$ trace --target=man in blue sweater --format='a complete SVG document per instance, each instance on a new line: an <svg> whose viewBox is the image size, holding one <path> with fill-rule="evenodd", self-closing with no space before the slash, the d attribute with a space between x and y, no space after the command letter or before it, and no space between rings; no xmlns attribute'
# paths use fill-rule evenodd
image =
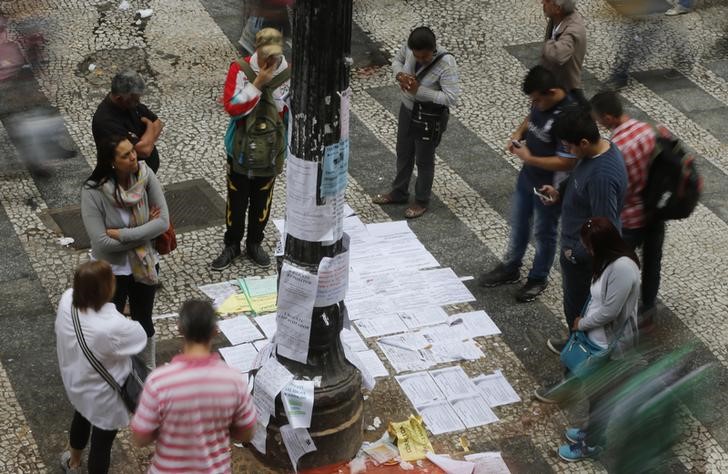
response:
<svg viewBox="0 0 728 474"><path fill-rule="evenodd" d="M579 316L588 298L592 274L592 259L580 240L580 229L584 222L591 217L602 216L608 218L621 233L621 214L627 189L628 178L623 158L618 148L608 140L601 138L596 124L587 109L567 110L559 116L555 124L557 134L568 146L568 151L579 159L570 176L558 189L551 185L543 185L539 191L551 199L544 199L544 204L554 204L562 200L561 243L560 264L562 273L563 305L568 327L572 329L574 320ZM567 340L550 338L547 343L550 350L559 355Z"/></svg>

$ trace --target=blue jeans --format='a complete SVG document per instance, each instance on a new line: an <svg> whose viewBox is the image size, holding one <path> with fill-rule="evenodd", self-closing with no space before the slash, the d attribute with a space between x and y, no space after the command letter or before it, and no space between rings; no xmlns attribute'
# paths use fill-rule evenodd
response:
<svg viewBox="0 0 728 474"><path fill-rule="evenodd" d="M663 252L663 248L665 233L665 223L660 221L650 224L638 229L623 229L623 238L627 244L633 248L642 247L642 284L641 288L642 310L648 310L654 307L656 300L661 278L661 263Z"/></svg>
<svg viewBox="0 0 728 474"><path fill-rule="evenodd" d="M557 230L560 213L560 205L547 206L543 204L533 191L534 186L522 171L518 177L515 191L512 198L511 221L511 228L508 249L504 261L504 265L507 271L517 270L522 265L522 261L530 239L531 229L531 217L533 216L534 225L535 253L533 265L528 276L529 280L540 281L546 281L555 256L557 239Z"/></svg>
<svg viewBox="0 0 728 474"><path fill-rule="evenodd" d="M696 0L679 0L678 3L681 6L688 9L692 9L694 7L695 1Z"/></svg>

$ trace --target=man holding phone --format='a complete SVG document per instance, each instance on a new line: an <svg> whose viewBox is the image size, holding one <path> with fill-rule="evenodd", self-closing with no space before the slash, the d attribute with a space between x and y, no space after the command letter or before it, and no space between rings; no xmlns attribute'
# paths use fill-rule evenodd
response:
<svg viewBox="0 0 728 474"><path fill-rule="evenodd" d="M553 73L541 66L535 66L528 73L523 83L523 92L529 96L532 105L530 113L510 138L506 149L525 162L518 176L512 200L511 217L511 227L508 249L502 263L479 277L479 285L486 287L518 282L520 278L520 269L531 234L531 219L533 218L536 255L526 282L515 295L518 302L534 301L548 286L548 277L556 251L556 240L560 206L546 206L534 192L544 185L554 183L555 171L543 168L553 165L557 167L573 166L575 161L554 131L553 123L565 108L573 105L574 101L557 81Z"/></svg>
<svg viewBox="0 0 728 474"><path fill-rule="evenodd" d="M246 253L248 258L260 266L269 266L270 258L261 245L269 215L275 178L282 171L286 153L286 143L289 114L290 69L283 55L283 35L273 28L264 28L256 34L256 52L251 56L232 63L228 72L223 96L224 106L231 119L225 138L225 146L227 154L227 198L225 244L223 251L210 265L213 270L220 271L228 267L241 253L241 242L244 236L246 212L248 225L246 241Z"/></svg>

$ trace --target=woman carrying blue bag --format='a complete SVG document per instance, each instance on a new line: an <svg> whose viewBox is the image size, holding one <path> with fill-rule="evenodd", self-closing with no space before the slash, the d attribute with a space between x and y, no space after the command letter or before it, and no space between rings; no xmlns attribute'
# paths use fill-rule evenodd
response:
<svg viewBox="0 0 728 474"><path fill-rule="evenodd" d="M574 322L572 335L561 354L561 359L572 377L584 379L614 359L619 359L636 344L638 333L638 310L640 286L640 274L638 257L623 240L614 225L605 217L593 217L585 222L581 229L581 241L593 258L593 273L589 299L582 313ZM609 390L589 394L589 421L585 428L568 428L564 435L569 442L559 447L559 456L566 461L577 461L597 455L604 444L608 418L609 395Z"/></svg>

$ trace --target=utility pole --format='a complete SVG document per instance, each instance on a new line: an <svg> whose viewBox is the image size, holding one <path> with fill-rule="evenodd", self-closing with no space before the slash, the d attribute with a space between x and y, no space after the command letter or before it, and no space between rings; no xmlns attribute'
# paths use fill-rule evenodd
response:
<svg viewBox="0 0 728 474"><path fill-rule="evenodd" d="M348 158L348 120L341 115L348 115L348 102L344 98L345 106L342 114L342 99L349 87L352 11L352 0L297 0L294 7L292 69L291 155L302 160L319 164L316 205L325 205L335 198L319 192L323 171L322 165L327 149L345 144ZM346 359L340 338L346 311L342 295L339 303L313 308L307 359L305 363L281 356L279 348L277 359L298 379L316 380L313 413L309 433L317 449L300 458L297 468L302 469L333 464L352 459L361 447L363 403L360 372ZM283 261L278 265L290 264L316 274L322 258L338 256L347 250L341 235L343 216L339 212L334 223L333 241L312 242L287 234ZM280 432L280 427L289 424L279 395L275 402L275 412L268 423L266 450L263 460L267 465L290 469L291 465ZM287 187L295 180L290 161L287 167ZM289 213L291 203L287 202L287 227L292 217ZM344 190L340 189L338 196L342 203Z"/></svg>

